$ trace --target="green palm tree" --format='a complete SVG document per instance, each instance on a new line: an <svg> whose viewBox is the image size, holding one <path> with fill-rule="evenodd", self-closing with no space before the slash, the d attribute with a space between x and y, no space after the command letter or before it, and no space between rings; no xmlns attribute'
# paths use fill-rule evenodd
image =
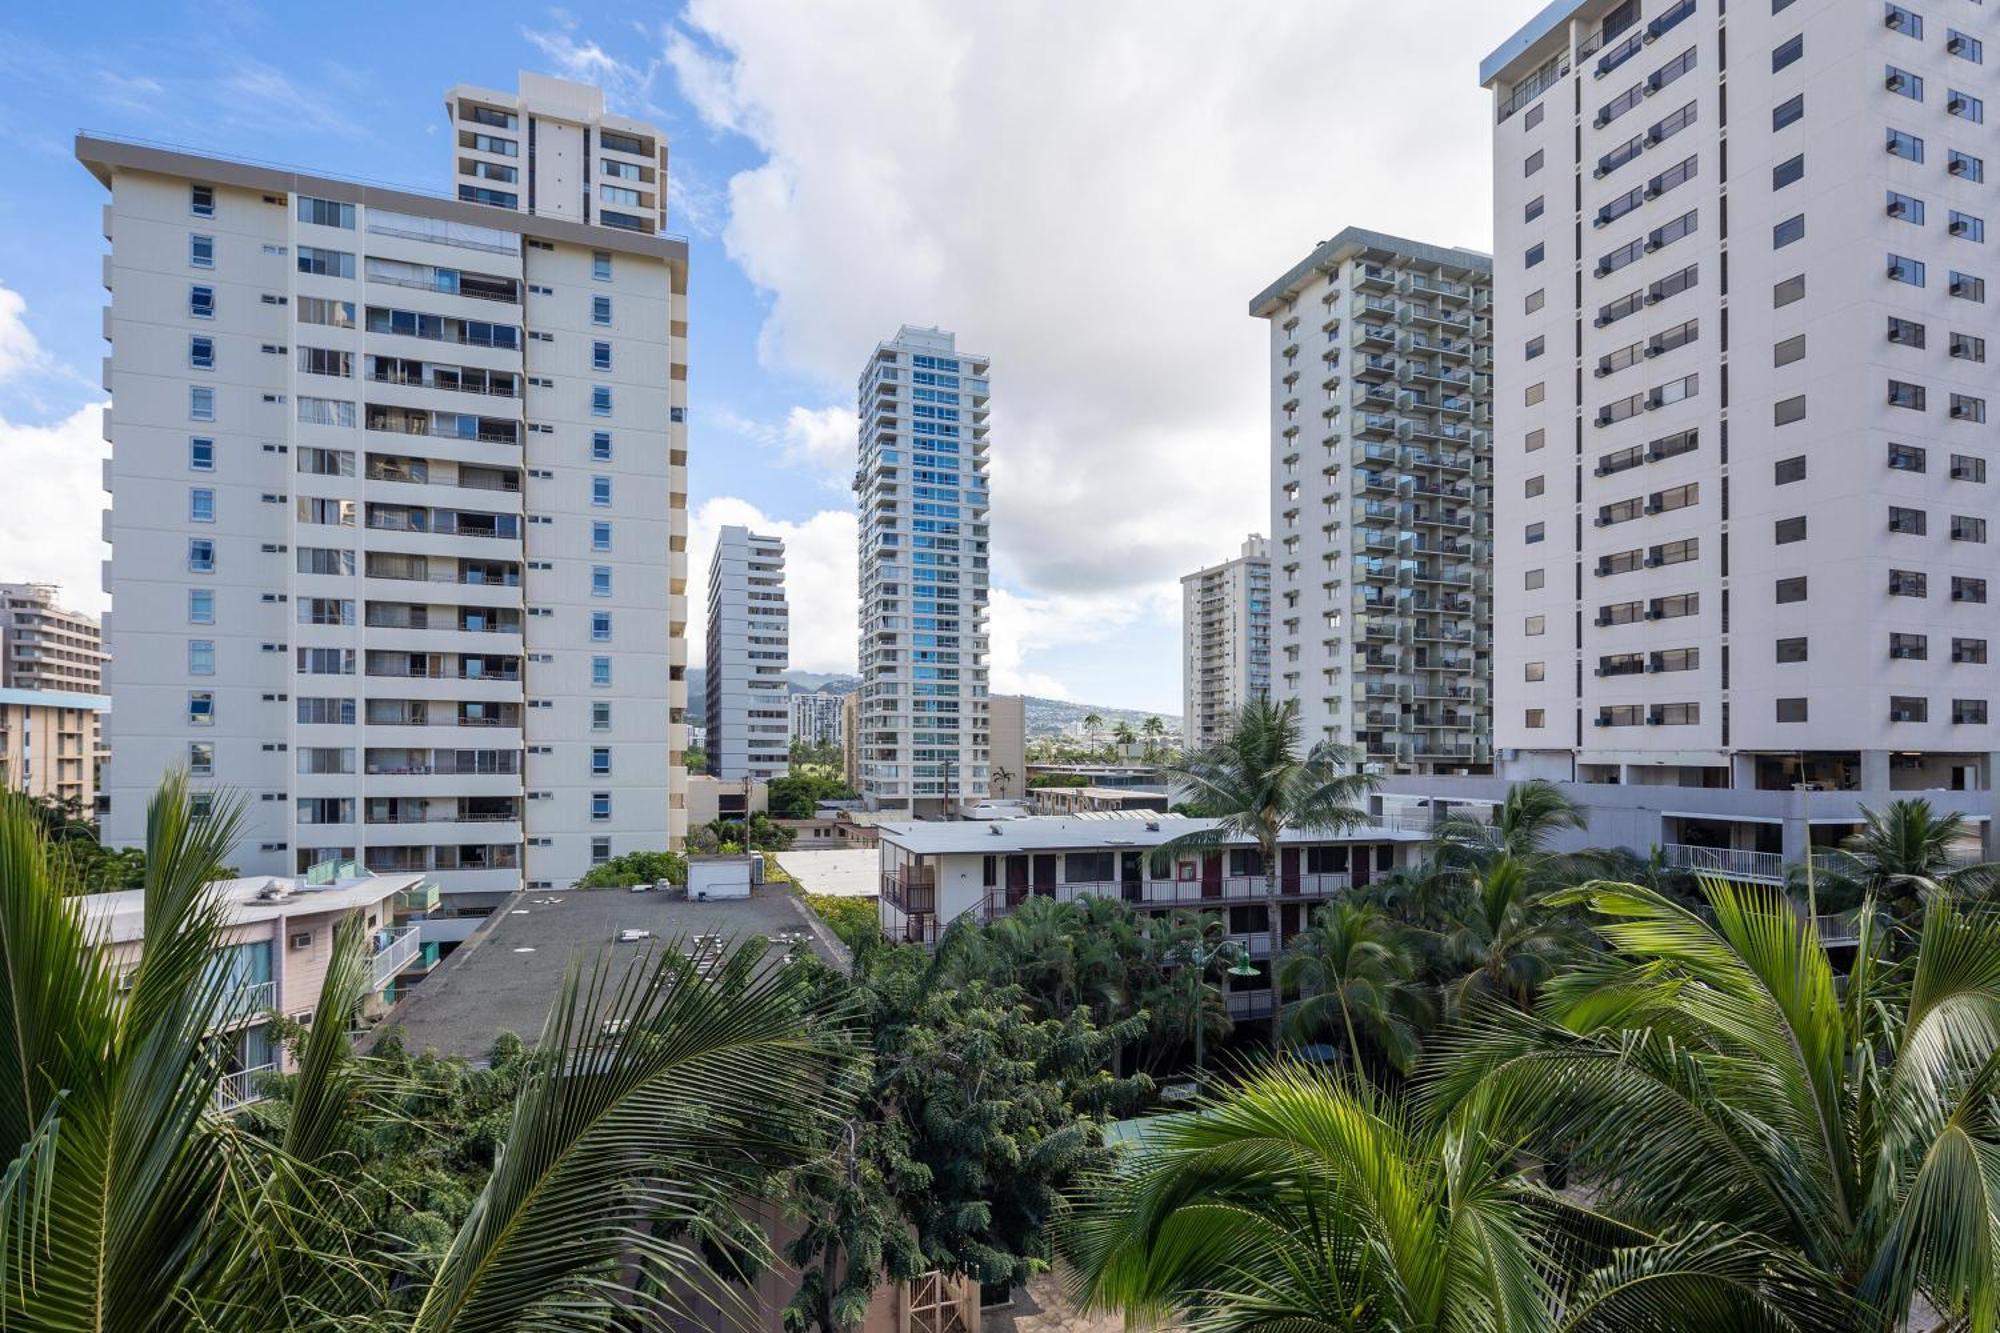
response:
<svg viewBox="0 0 2000 1333"><path fill-rule="evenodd" d="M1137 734L1129 721L1121 719L1113 729L1113 740L1121 750L1134 744L1137 739Z"/></svg>
<svg viewBox="0 0 2000 1333"><path fill-rule="evenodd" d="M1396 1070L1408 1070L1418 1050L1416 1021L1423 1009L1421 990L1411 982L1413 960L1394 923L1379 909L1371 906L1343 903L1316 910L1311 924L1291 941L1278 971L1281 983L1301 996L1288 1009L1287 1025L1296 1040L1336 1027L1343 1035L1349 1060L1359 1069L1363 1036Z"/></svg>
<svg viewBox="0 0 2000 1333"><path fill-rule="evenodd" d="M384 1240L366 1232L344 1203L350 1161L337 1148L362 1105L372 1066L350 1048L351 1024L370 977L366 932L354 917L342 922L313 1022L296 1045L289 1111L272 1129L219 1114L215 1095L226 1066L217 1031L238 1020L232 972L214 961L229 936L227 908L209 886L239 823L241 803L222 798L208 819L193 816L184 777L170 775L148 806L143 955L124 980L68 895L68 861L52 851L23 799L0 796L0 1121L10 1163L0 1175L0 1323L36 1329L243 1330L380 1326L391 1278L419 1284L412 1330L596 1329L668 1303L706 1270L688 1235L710 1236L730 1256L749 1243L711 1236L707 1221L754 1166L796 1162L828 1120L829 1042L804 1009L803 969L762 968L763 949L738 951L712 981L697 977L676 952L640 965L573 967L541 1036L542 1063L517 1102L500 1162L434 1274L392 1274Z"/></svg>
<svg viewBox="0 0 2000 1333"><path fill-rule="evenodd" d="M1555 1330L1802 1329L1829 1312L1809 1296L1788 1306L1786 1257L1745 1238L1713 1241L1699 1231L1663 1240L1616 1224L1539 1185L1483 1107L1469 1106L1447 1122L1427 1123L1359 1081L1287 1064L1260 1070L1187 1115L1154 1119L1114 1171L1079 1202L1062 1238L1088 1305L1201 1332L1339 1330L1351 1333L1551 1333Z"/></svg>
<svg viewBox="0 0 2000 1333"><path fill-rule="evenodd" d="M1540 778L1512 784L1502 801L1485 821L1462 813L1450 813L1435 823L1433 839L1439 861L1456 868L1484 865L1503 855L1532 864L1549 860L1548 844L1560 831L1586 831L1589 822L1583 810L1553 783Z"/></svg>
<svg viewBox="0 0 2000 1333"><path fill-rule="evenodd" d="M1904 919L1915 920L1921 901L1942 892L1966 896L1989 894L2000 873L2000 863L1967 864L1956 854L1959 847L1978 834L1958 813L1939 814L1923 799L1894 800L1885 810L1862 809L1863 825L1831 856L1836 895L1843 887L1856 896L1869 896L1886 903Z"/></svg>
<svg viewBox="0 0 2000 1333"><path fill-rule="evenodd" d="M1161 718L1156 715L1148 715L1142 724L1140 730L1146 741L1145 758L1150 762L1156 758L1161 740L1165 736L1166 727Z"/></svg>
<svg viewBox="0 0 2000 1333"><path fill-rule="evenodd" d="M1225 993L1213 979L1227 963L1228 930L1220 914L1177 911L1167 918L1150 923L1145 950L1149 966L1139 994L1152 1020L1150 1027L1155 1060L1193 1044L1197 1069L1205 1069L1205 1051L1209 1042L1226 1038L1234 1028Z"/></svg>
<svg viewBox="0 0 2000 1333"><path fill-rule="evenodd" d="M1283 1017L1276 971L1281 919L1279 896L1280 844L1286 834L1334 835L1368 824L1368 814L1358 806L1374 785L1374 778L1351 770L1354 752L1327 741L1302 750L1297 701L1278 703L1259 697L1246 703L1235 718L1232 732L1222 741L1166 762L1162 767L1170 785L1185 790L1185 799L1214 821L1210 826L1169 840L1154 853L1155 865L1169 865L1178 854L1206 852L1249 840L1257 846L1264 881L1273 974L1270 1038L1274 1050L1281 1042Z"/></svg>
<svg viewBox="0 0 2000 1333"><path fill-rule="evenodd" d="M1609 953L1550 986L1536 1016L1489 1007L1441 1050L1430 1098L1435 1107L1490 1100L1508 1107L1511 1124L1546 1152L1563 1154L1606 1210L1643 1229L1710 1227L1717 1234L1775 1242L1801 1258L1808 1278L1802 1289L1858 1309L1833 1327L1881 1332L1907 1327L1918 1298L1944 1317L1938 1328L1993 1329L2000 1305L2000 919L1965 913L1943 894L1926 901L1914 960L1890 965L1865 911L1855 963L1840 978L1813 928L1777 890L1703 879L1706 914L1637 884L1590 884L1570 895L1593 910Z"/></svg>
<svg viewBox="0 0 2000 1333"><path fill-rule="evenodd" d="M1568 913L1537 885L1536 862L1503 852L1465 876L1447 908L1448 925L1438 938L1440 955L1457 979L1446 989L1455 1009L1480 993L1501 997L1525 1009L1539 988L1582 951L1582 941Z"/></svg>

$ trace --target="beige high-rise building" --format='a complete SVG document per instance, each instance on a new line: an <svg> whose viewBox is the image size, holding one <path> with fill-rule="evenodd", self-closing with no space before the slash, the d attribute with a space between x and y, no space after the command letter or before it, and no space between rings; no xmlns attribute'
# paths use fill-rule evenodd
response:
<svg viewBox="0 0 2000 1333"><path fill-rule="evenodd" d="M69 691L100 694L105 656L97 618L63 608L58 603L59 588L45 584L0 584L0 687L24 690Z"/></svg>
<svg viewBox="0 0 2000 1333"><path fill-rule="evenodd" d="M1269 541L1253 534L1245 539L1238 556L1183 577L1183 634L1184 740L1191 750L1223 740L1231 732L1237 713L1253 698L1268 697L1271 690L1271 573Z"/></svg>
<svg viewBox="0 0 2000 1333"><path fill-rule="evenodd" d="M457 199L535 215L650 234L664 232L667 220L668 145L663 134L651 124L607 114L601 88L522 71L516 94L460 84L447 92L445 107L453 132L452 163Z"/></svg>
<svg viewBox="0 0 2000 1333"><path fill-rule="evenodd" d="M60 802L87 818L93 814L96 800L101 717L109 701L101 695L65 690L35 690L0 688L0 789Z"/></svg>
<svg viewBox="0 0 2000 1333"><path fill-rule="evenodd" d="M686 242L646 230L492 207L85 135L77 155L105 188L108 432L111 743L106 842L128 846L143 839L146 797L167 767L187 766L198 788L231 787L248 798L237 864L247 873L294 874L327 859L431 873L448 895L565 886L608 857L679 842L685 831Z"/></svg>

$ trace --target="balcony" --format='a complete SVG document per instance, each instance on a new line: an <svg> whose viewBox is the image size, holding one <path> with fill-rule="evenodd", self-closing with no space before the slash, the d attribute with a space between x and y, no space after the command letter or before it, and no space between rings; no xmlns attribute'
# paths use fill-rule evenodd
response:
<svg viewBox="0 0 2000 1333"><path fill-rule="evenodd" d="M379 992L389 987L400 973L407 970L422 950L419 926L411 925L384 932L381 945L374 953L371 963L371 991Z"/></svg>
<svg viewBox="0 0 2000 1333"><path fill-rule="evenodd" d="M258 1086L264 1077L277 1072L274 1062L254 1066L225 1073L217 1083L212 1105L218 1114L230 1114L254 1102L263 1100L265 1095Z"/></svg>
<svg viewBox="0 0 2000 1333"><path fill-rule="evenodd" d="M1662 863L1668 867L1751 882L1776 885L1784 883L1784 867L1782 854L1671 843L1661 845Z"/></svg>

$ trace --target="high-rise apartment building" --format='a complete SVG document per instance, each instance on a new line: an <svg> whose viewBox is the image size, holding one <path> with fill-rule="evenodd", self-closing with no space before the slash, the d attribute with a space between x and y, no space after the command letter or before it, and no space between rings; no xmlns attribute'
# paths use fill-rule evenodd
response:
<svg viewBox="0 0 2000 1333"><path fill-rule="evenodd" d="M954 333L905 325L871 354L858 382L859 450L854 486L859 508L860 676L858 742L862 794L870 809L942 816L988 795L990 763L988 721L988 358L957 351Z"/></svg>
<svg viewBox="0 0 2000 1333"><path fill-rule="evenodd" d="M842 696L822 690L792 694L789 699L791 740L813 746L840 746L842 742Z"/></svg>
<svg viewBox="0 0 2000 1333"><path fill-rule="evenodd" d="M0 688L0 789L57 802L89 818L95 806L101 720L108 701L104 696L67 689L47 690Z"/></svg>
<svg viewBox="0 0 2000 1333"><path fill-rule="evenodd" d="M565 886L596 862L684 834L686 244L675 239L84 136L77 156L111 192L105 209L110 461L106 469L112 747L106 841L141 842L148 794L168 767L186 766L198 788L231 787L248 801L236 863L245 873L293 874L319 861L360 859L376 871L430 871L448 894Z"/></svg>
<svg viewBox="0 0 2000 1333"><path fill-rule="evenodd" d="M0 687L23 690L100 693L105 656L98 619L58 605L58 588L43 584L0 584Z"/></svg>
<svg viewBox="0 0 2000 1333"><path fill-rule="evenodd" d="M650 234L664 231L667 218L668 144L658 129L645 123L607 114L601 88L522 71L515 94L460 84L446 93L445 108L454 139L450 148L457 199L535 215Z"/></svg>
<svg viewBox="0 0 2000 1333"><path fill-rule="evenodd" d="M1273 696L1298 702L1304 739L1351 745L1374 772L1393 773L1486 772L1491 766L1489 526L1490 520L1490 257L1349 227L1321 245L1250 303L1250 314L1268 321L1271 339Z"/></svg>
<svg viewBox="0 0 2000 1333"><path fill-rule="evenodd" d="M785 591L785 553L782 538L752 533L746 526L722 526L709 571L705 697L708 773L721 778L767 780L787 772L790 711L785 673L789 664L789 611Z"/></svg>
<svg viewBox="0 0 2000 1333"><path fill-rule="evenodd" d="M1984 117L1984 42L2000 38L2000 17L1968 0L1910 6L1835 0L1722 7L1693 0L1580 0L1552 5L1484 62L1480 79L1494 93L1496 370L1497 741L1504 771L1612 788L1651 787L1648 837L1684 859L1690 846L1797 861L1807 838L1836 838L1869 806L1912 792L1986 822L1999 734L1992 722L1996 495L1988 340L2000 335L1986 281L2000 277L1985 232L1993 208Z"/></svg>
<svg viewBox="0 0 2000 1333"><path fill-rule="evenodd" d="M1226 738L1241 707L1252 699L1270 696L1271 574L1268 539L1253 534L1243 542L1239 556L1183 577L1183 636L1184 740L1190 748L1202 748Z"/></svg>

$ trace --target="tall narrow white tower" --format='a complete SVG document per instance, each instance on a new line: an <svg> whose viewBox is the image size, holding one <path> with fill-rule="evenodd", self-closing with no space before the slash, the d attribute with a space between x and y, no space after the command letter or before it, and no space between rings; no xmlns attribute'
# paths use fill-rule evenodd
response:
<svg viewBox="0 0 2000 1333"><path fill-rule="evenodd" d="M722 527L709 573L706 672L705 682L708 773L722 778L767 780L787 772L790 711L784 674L788 667L789 613L784 584L785 554L782 538L752 533L746 526Z"/></svg>

